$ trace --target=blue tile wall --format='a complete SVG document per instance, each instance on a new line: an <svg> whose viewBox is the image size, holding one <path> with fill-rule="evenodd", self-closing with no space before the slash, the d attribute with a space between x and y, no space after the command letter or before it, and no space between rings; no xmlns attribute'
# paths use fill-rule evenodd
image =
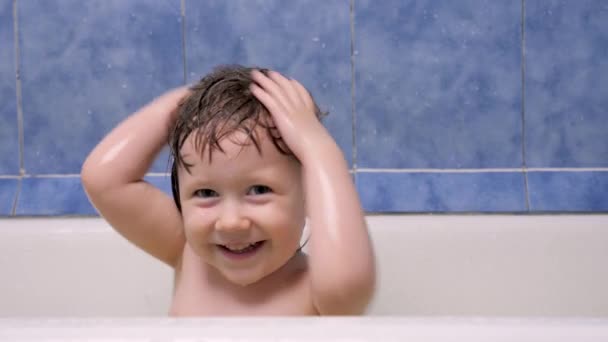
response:
<svg viewBox="0 0 608 342"><path fill-rule="evenodd" d="M18 138L16 88L16 70L14 46L13 13L12 0L0 0L0 119L0 175L19 174L19 151Z"/></svg>
<svg viewBox="0 0 608 342"><path fill-rule="evenodd" d="M57 178L26 178L22 179L21 192L17 202L16 215L25 216L47 216L79 214L84 215L91 215L95 213L94 209L88 201L80 183L80 179L76 177L59 177Z"/></svg>
<svg viewBox="0 0 608 342"><path fill-rule="evenodd" d="M83 191L78 174L84 158L106 133L135 110L169 88L193 82L218 65L235 63L271 67L303 82L323 109L331 113L324 122L349 161L364 208L370 213L607 213L608 205L608 2L601 0L560 1L424 0L291 0L163 0L0 0L0 216L48 216L97 215ZM159 156L146 180L170 194L167 151Z"/></svg>
<svg viewBox="0 0 608 342"><path fill-rule="evenodd" d="M521 4L517 1L468 0L450 1L412 1L392 0L384 1L362 0L355 3L355 49L357 128L357 166L364 168L477 168L522 167L521 143Z"/></svg>
<svg viewBox="0 0 608 342"><path fill-rule="evenodd" d="M22 179L21 190L21 194L18 198L15 214L19 216L50 216L73 215L95 215L96 211L89 202L78 177L30 177ZM170 185L170 178L167 176L148 176L145 180L159 188L169 195L171 190Z"/></svg>
<svg viewBox="0 0 608 342"><path fill-rule="evenodd" d="M19 180L15 179L0 179L0 216L8 216L13 214L14 203L17 195L18 189L18 184Z"/></svg>
<svg viewBox="0 0 608 342"><path fill-rule="evenodd" d="M537 167L608 167L608 62L608 2L601 0L584 0L580 1L527 1L526 15L526 153L528 166Z"/></svg>
<svg viewBox="0 0 608 342"><path fill-rule="evenodd" d="M578 212L608 212L608 172L532 172L528 174L528 183L530 195L530 209L535 212L559 212L563 211Z"/></svg>
<svg viewBox="0 0 608 342"><path fill-rule="evenodd" d="M180 6L179 0L168 0L160 2L143 0L93 0L89 1L71 0L30 0L18 2L24 123L24 167L28 174L77 174L86 155L107 132L130 113L167 89L183 84L183 63ZM156 164L154 171L166 171L166 158Z"/></svg>
<svg viewBox="0 0 608 342"><path fill-rule="evenodd" d="M435 212L439 213L460 212L477 212L484 213L507 212L520 212L525 210L525 191L523 174L519 172L497 173L403 173L381 172L362 172L357 174L357 188L362 198L363 205L368 211L377 212Z"/></svg>

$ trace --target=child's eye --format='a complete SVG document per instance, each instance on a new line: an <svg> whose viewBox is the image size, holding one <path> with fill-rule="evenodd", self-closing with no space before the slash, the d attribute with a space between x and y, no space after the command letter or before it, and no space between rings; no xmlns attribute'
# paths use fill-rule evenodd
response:
<svg viewBox="0 0 608 342"><path fill-rule="evenodd" d="M211 189L199 189L194 192L194 196L197 197L205 198L214 197L218 196L218 193L215 191Z"/></svg>
<svg viewBox="0 0 608 342"><path fill-rule="evenodd" d="M262 185L255 185L250 188L248 195L261 195L272 192L272 188L271 190L268 186Z"/></svg>

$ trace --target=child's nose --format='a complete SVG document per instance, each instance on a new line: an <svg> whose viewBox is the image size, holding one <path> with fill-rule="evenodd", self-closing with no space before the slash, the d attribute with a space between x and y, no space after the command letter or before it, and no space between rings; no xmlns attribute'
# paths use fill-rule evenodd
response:
<svg viewBox="0 0 608 342"><path fill-rule="evenodd" d="M225 210L222 214L217 220L215 226L216 229L222 231L239 231L248 230L251 226L251 221L247 218L243 216L236 210Z"/></svg>

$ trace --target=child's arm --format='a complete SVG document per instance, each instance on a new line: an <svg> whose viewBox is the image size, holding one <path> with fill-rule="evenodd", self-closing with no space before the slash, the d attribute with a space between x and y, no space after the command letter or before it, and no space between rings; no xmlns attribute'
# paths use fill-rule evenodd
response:
<svg viewBox="0 0 608 342"><path fill-rule="evenodd" d="M102 216L124 237L153 256L172 266L176 265L181 255L185 241L182 229L181 217L172 199L160 190L144 181L143 177L164 145L167 141L169 128L176 118L176 111L179 101L188 94L188 89L183 87L171 91L161 96L132 115L111 131L94 149L83 164L81 176L83 185L90 200Z"/></svg>
<svg viewBox="0 0 608 342"><path fill-rule="evenodd" d="M301 84L294 80L288 80L278 73L270 72L268 77L254 70L253 77L257 84L252 85L252 92L266 106L279 130L283 139L302 164L308 216L311 228L310 249L310 268L312 293L315 304L321 314L358 314L364 311L372 296L375 284L375 261L363 212L345 160L338 146L316 117L313 102L309 94Z"/></svg>

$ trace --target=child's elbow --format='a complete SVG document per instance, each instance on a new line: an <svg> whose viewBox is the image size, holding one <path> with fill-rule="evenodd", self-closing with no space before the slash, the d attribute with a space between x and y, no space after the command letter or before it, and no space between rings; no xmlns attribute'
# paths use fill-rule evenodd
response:
<svg viewBox="0 0 608 342"><path fill-rule="evenodd" d="M86 194L90 197L103 191L103 185L101 181L102 177L100 174L100 169L93 164L90 160L85 160L81 168L80 177L81 184Z"/></svg>
<svg viewBox="0 0 608 342"><path fill-rule="evenodd" d="M371 266L360 268L357 272L350 273L347 278L327 284L326 289L318 289L316 296L316 304L317 308L322 315L360 315L364 314L375 293L376 287L376 275L375 268L372 264Z"/></svg>

